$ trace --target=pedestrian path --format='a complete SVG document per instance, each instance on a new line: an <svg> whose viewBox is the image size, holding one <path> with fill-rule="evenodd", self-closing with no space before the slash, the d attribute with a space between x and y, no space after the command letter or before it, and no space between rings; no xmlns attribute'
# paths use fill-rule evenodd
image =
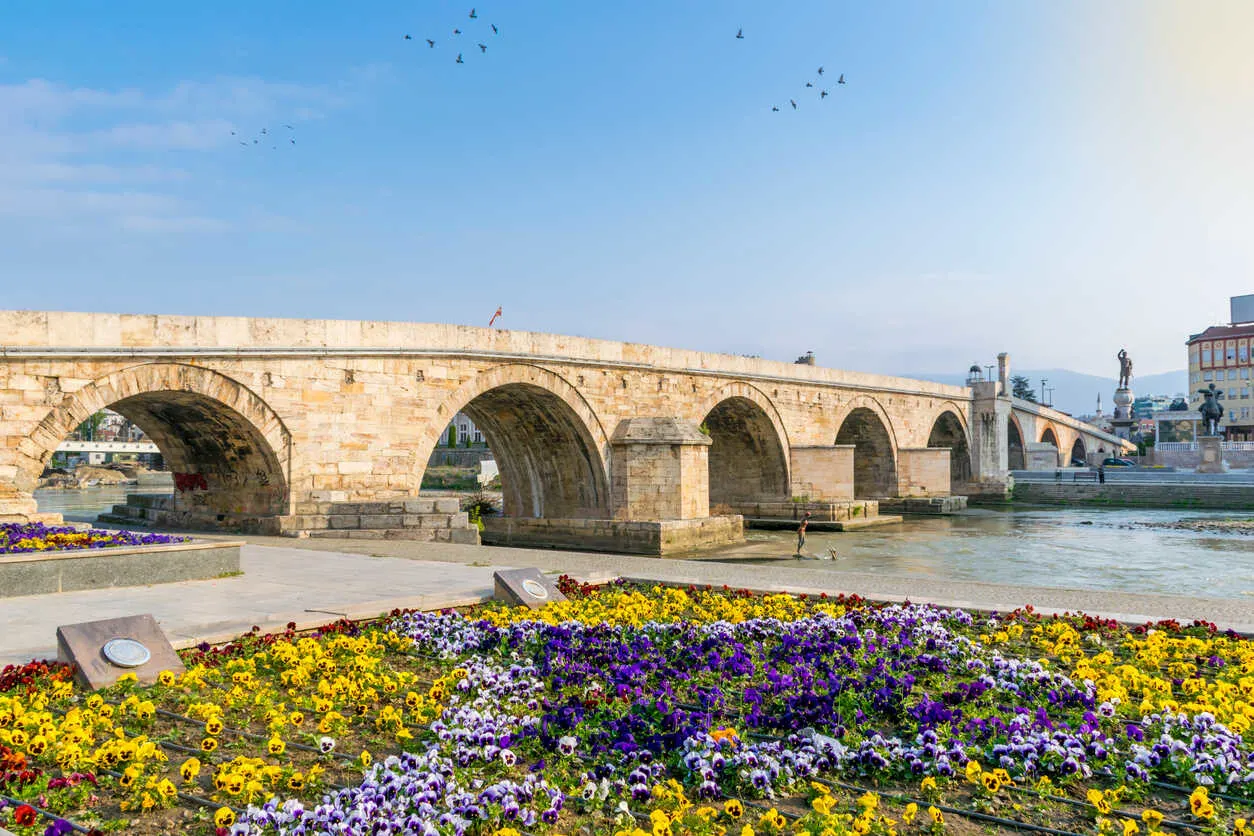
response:
<svg viewBox="0 0 1254 836"><path fill-rule="evenodd" d="M398 608L425 609L476 603L492 595L494 567L383 558L325 550L315 551L291 548L282 539L279 546L248 544L241 549L242 575L226 578L0 599L0 666L56 656L55 630L59 625L151 612L176 647L229 639L258 626L264 631L282 630L291 621L303 628L327 623L339 617L367 618Z"/></svg>

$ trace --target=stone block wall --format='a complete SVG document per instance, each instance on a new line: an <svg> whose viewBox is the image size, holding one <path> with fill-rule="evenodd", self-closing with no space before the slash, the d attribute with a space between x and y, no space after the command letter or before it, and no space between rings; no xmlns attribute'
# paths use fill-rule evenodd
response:
<svg viewBox="0 0 1254 836"><path fill-rule="evenodd" d="M620 520L550 519L495 517L486 519L483 540L484 544L543 548L553 548L660 556L684 555L715 547L743 542L743 524L741 516L720 516L694 520L634 521Z"/></svg>
<svg viewBox="0 0 1254 836"><path fill-rule="evenodd" d="M791 452L792 498L806 498L812 501L835 500L852 500L854 496L854 444L816 447L793 446Z"/></svg>
<svg viewBox="0 0 1254 836"><path fill-rule="evenodd" d="M920 449L899 449L898 465L899 497L947 496L951 491L950 449L938 448L924 448Z"/></svg>

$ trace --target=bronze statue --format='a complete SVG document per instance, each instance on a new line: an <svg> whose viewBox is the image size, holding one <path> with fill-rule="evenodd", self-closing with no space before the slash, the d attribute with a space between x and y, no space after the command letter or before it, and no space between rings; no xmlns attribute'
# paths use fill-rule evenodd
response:
<svg viewBox="0 0 1254 836"><path fill-rule="evenodd" d="M1203 434L1209 436L1215 436L1219 434L1219 423L1224 413L1223 405L1218 402L1223 393L1217 389L1212 382L1207 388L1198 390L1204 396L1204 400L1199 409L1200 414L1203 420Z"/></svg>
<svg viewBox="0 0 1254 836"><path fill-rule="evenodd" d="M1125 349L1121 349L1117 356L1120 363L1120 372L1118 388L1129 388L1132 375L1133 364L1130 357Z"/></svg>

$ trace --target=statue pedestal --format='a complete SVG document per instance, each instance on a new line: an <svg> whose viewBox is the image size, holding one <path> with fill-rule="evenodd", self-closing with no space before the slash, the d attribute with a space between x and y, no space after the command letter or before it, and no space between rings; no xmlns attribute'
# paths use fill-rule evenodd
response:
<svg viewBox="0 0 1254 836"><path fill-rule="evenodd" d="M1134 400L1134 395L1131 389L1126 386L1116 389L1113 399L1114 407L1112 425L1114 434L1121 439L1131 440L1133 434L1133 428L1136 423L1132 415L1131 407Z"/></svg>
<svg viewBox="0 0 1254 836"><path fill-rule="evenodd" d="M1210 474L1226 472L1222 459L1221 438L1214 436L1203 436L1198 439L1200 458L1200 462L1197 468L1197 472Z"/></svg>

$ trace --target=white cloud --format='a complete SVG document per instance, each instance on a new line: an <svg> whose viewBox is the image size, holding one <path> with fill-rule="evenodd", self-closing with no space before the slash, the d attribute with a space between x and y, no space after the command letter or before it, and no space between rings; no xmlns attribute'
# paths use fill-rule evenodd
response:
<svg viewBox="0 0 1254 836"><path fill-rule="evenodd" d="M41 78L0 86L0 215L15 219L39 217L43 223L62 221L77 230L85 223L134 232L192 232L222 229L232 223L184 196L193 178L186 167L160 164L161 154L209 154L237 143L233 131L243 136L268 122L296 123L319 119L346 102L345 85L330 88L248 78L224 77L204 81L184 81L165 91L73 87ZM158 162L136 163L137 158L156 156ZM181 186L177 195L170 190L173 184Z"/></svg>

